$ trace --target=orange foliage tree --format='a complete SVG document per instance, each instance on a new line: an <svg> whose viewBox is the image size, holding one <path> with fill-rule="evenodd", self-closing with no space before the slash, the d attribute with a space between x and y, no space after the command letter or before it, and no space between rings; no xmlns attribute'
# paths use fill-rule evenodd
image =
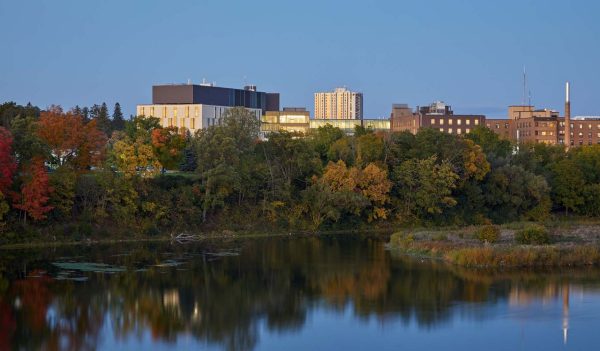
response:
<svg viewBox="0 0 600 351"><path fill-rule="evenodd" d="M49 163L56 167L60 167L66 165L77 171L85 171L91 166L99 164L102 160L105 154L106 136L97 128L95 120L85 123L83 117L69 113L64 113L59 109L55 108L45 112L42 112L38 123L37 134L48 145L51 151Z"/></svg>
<svg viewBox="0 0 600 351"><path fill-rule="evenodd" d="M388 211L384 206L390 201L389 194L392 184L388 178L387 171L378 167L375 163L370 163L363 169L356 167L352 167L348 168L344 162L340 160L336 163L330 162L323 173L323 181L331 187L333 191L352 191L360 194L370 201L372 209L368 215L369 221L380 218L386 219Z"/></svg>
<svg viewBox="0 0 600 351"><path fill-rule="evenodd" d="M47 214L53 207L48 205L49 196L53 190L49 185L49 178L45 169L43 157L36 157L27 165L22 174L23 182L20 193L13 193L13 207L24 212L24 219L25 223L28 215L37 221L45 219Z"/></svg>
<svg viewBox="0 0 600 351"><path fill-rule="evenodd" d="M12 147L13 139L11 134L8 130L3 127L0 127L0 194L6 194L8 190L12 183L14 173L16 169L16 164L15 159L12 153Z"/></svg>

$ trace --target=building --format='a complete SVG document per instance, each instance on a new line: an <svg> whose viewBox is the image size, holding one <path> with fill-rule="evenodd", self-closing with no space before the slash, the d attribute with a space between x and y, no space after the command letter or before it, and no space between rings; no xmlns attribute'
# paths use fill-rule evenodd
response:
<svg viewBox="0 0 600 351"><path fill-rule="evenodd" d="M397 104L393 105L390 118L391 122L391 130L395 132L404 131L408 131L414 134L421 128L434 128L446 133L460 135L467 134L474 128L478 126L485 126L485 115L458 115L454 113L450 106L441 101L437 101L427 106L416 109L419 112L413 112L406 104Z"/></svg>
<svg viewBox="0 0 600 351"><path fill-rule="evenodd" d="M309 130L310 113L304 108L284 107L282 111L267 111L261 118L261 132L265 134L272 132L286 131L289 132L297 132L307 134Z"/></svg>
<svg viewBox="0 0 600 351"><path fill-rule="evenodd" d="M279 93L258 92L255 86L247 86L241 89L217 87L211 84L202 84L198 85L188 84L174 84L170 85L157 85L152 88L152 104L138 105L136 115L152 116L160 119L162 127L176 127L194 132L207 127L221 123L223 113L233 107L244 107L251 111L260 119L263 114L269 111L279 111Z"/></svg>
<svg viewBox="0 0 600 351"><path fill-rule="evenodd" d="M414 112L407 104L392 104L392 112L390 118L390 127L392 131L408 131L412 133L412 134L416 134L421 126L421 119L419 113Z"/></svg>
<svg viewBox="0 0 600 351"><path fill-rule="evenodd" d="M364 128L371 129L374 131L390 131L390 119L361 119L363 120L355 119L311 119L310 121L309 128L312 130L329 125L334 127L339 128L347 134L351 136L354 132L356 127L362 125Z"/></svg>
<svg viewBox="0 0 600 351"><path fill-rule="evenodd" d="M359 92L354 92L350 91L345 88L337 88L332 92L319 92L314 94L314 119L363 119L363 94Z"/></svg>
<svg viewBox="0 0 600 351"><path fill-rule="evenodd" d="M510 140L512 139L511 134L512 136L512 125L511 120L499 118L500 119L492 119L486 118L485 124L487 128L491 129L493 131L498 134L500 138Z"/></svg>

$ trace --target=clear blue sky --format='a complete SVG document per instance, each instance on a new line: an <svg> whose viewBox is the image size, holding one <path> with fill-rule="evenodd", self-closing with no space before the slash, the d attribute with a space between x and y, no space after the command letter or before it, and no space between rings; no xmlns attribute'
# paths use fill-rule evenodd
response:
<svg viewBox="0 0 600 351"><path fill-rule="evenodd" d="M313 93L343 86L363 92L366 117L389 116L392 103L409 103L412 107L440 99L450 103L456 112L505 116L507 105L522 103L522 65L527 67L533 105L563 110L564 81L573 81L573 114L600 115L600 1L508 0L498 1L466 0L410 1L242 0L155 1L151 0L0 0L0 101L30 102L43 107L53 103L67 107L105 102L111 105L118 100L127 114L133 113L136 104L151 102L151 84L208 80L227 87L241 87L245 82L256 84L259 90L281 92L282 106L305 106L313 110Z"/></svg>

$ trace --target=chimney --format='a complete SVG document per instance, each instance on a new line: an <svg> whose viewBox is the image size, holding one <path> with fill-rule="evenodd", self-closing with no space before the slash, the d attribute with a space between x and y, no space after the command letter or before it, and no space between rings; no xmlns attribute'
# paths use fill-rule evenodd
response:
<svg viewBox="0 0 600 351"><path fill-rule="evenodd" d="M570 108L570 83L566 81L565 92L565 102L564 121L565 125L564 130L565 131L564 142L566 149L569 149L571 145L571 140L570 113L571 115Z"/></svg>

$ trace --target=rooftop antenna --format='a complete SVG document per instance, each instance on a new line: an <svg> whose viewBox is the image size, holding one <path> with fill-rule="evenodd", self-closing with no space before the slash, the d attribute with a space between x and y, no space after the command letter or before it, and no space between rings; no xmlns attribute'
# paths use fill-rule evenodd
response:
<svg viewBox="0 0 600 351"><path fill-rule="evenodd" d="M532 106L531 89L530 91L529 89L528 94L528 100L529 106Z"/></svg>
<svg viewBox="0 0 600 351"><path fill-rule="evenodd" d="M188 78L187 83L189 85L191 85L191 80L192 79Z"/></svg>
<svg viewBox="0 0 600 351"><path fill-rule="evenodd" d="M523 97L522 102L524 106L526 102L526 95L527 87L526 89L527 83L526 73L525 64L523 67Z"/></svg>

